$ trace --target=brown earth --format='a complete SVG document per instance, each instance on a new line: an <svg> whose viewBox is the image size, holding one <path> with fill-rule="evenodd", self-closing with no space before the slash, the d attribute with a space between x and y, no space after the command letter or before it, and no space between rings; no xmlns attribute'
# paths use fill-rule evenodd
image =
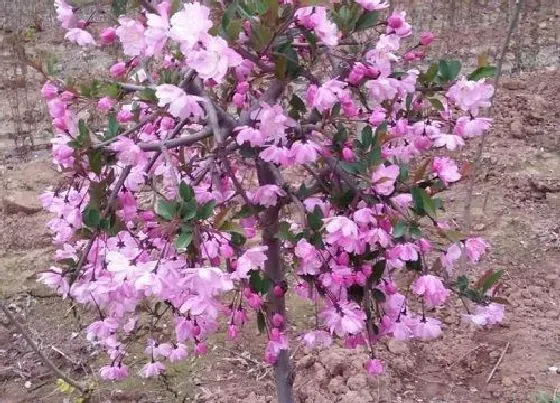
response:
<svg viewBox="0 0 560 403"><path fill-rule="evenodd" d="M558 53L558 24L560 8L552 2L528 1L528 7L508 55L508 70L514 74L503 79L493 108L494 127L484 149L481 168L477 176L473 206L473 232L489 240L493 247L479 267L465 267L468 273L482 273L488 269L505 269L503 295L510 301L503 326L485 330L474 330L461 323L462 305L458 303L437 313L446 326L443 339L428 343L381 343L378 354L389 363L387 373L376 379L368 379L361 368L365 353L337 348L315 353L304 352L295 340L292 344L297 370L295 387L297 402L534 402L538 394L559 395L560 374L549 372L549 366L560 367L560 152L558 136L560 124ZM0 199L2 203L0 241L0 295L17 315L25 319L39 345L59 367L78 379L88 379L95 385L94 401L157 402L191 401L224 402L258 402L275 401L270 368L260 363L262 352L256 331L247 328L237 345L216 340L216 348L204 359L187 361L169 369L166 381L144 381L136 377L121 383L100 382L96 374L100 364L97 351L86 342L82 324L87 322L87 313L73 310L67 301L60 300L35 281L36 272L49 267L53 250L44 223L49 219L47 214L34 212L37 203L33 198L58 178L45 152L27 153L23 159L6 147L0 158ZM54 377L30 350L15 329L0 316L0 402L57 402L68 396L57 390ZM503 2L472 2L465 5L460 1L453 18L468 31L442 44L439 55L455 49L469 61L486 45L495 55L500 43L493 27L503 30L505 16L512 13ZM415 17L425 29L451 29L442 20L451 2L433 2L439 19L430 20L423 12L425 5L413 8ZM462 217L467 185L454 186L445 196L450 216ZM309 320L310 308L295 299L290 304L290 318L294 324ZM479 24L468 24L469 8L482 11ZM490 383L486 380L509 342L509 346ZM478 145L474 142L463 152L472 162ZM35 80L29 85L36 91L40 84ZM4 99L7 92L0 86Z"/></svg>

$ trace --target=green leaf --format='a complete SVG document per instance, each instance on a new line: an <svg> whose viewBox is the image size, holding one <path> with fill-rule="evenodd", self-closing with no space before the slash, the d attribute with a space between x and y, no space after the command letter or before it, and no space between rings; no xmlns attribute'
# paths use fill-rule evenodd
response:
<svg viewBox="0 0 560 403"><path fill-rule="evenodd" d="M313 211L313 212L307 214L307 221L309 225L309 226L313 231L317 231L321 229L323 225L323 215L322 211L318 205L316 205Z"/></svg>
<svg viewBox="0 0 560 403"><path fill-rule="evenodd" d="M120 97L121 93L121 88L119 84L115 83L108 83L110 84L105 84L100 90L103 95L116 99Z"/></svg>
<svg viewBox="0 0 560 403"><path fill-rule="evenodd" d="M438 71L438 65L434 63L430 65L430 66L426 72L421 74L419 78L422 83L424 83L424 85L428 85L432 83L435 79L437 75Z"/></svg>
<svg viewBox="0 0 560 403"><path fill-rule="evenodd" d="M101 150L99 149L92 149L87 152L89 165L93 172L99 175L101 172L102 168L103 154Z"/></svg>
<svg viewBox="0 0 560 403"><path fill-rule="evenodd" d="M167 220L173 220L178 209L178 204L174 201L167 201L163 199L158 200L157 209L157 214L163 218Z"/></svg>
<svg viewBox="0 0 560 403"><path fill-rule="evenodd" d="M407 233L408 229L408 224L404 221L398 221L393 228L393 234L392 234L394 238L400 238L404 236Z"/></svg>
<svg viewBox="0 0 560 403"><path fill-rule="evenodd" d="M138 92L138 96L140 100L148 102L158 102L155 89L151 88L146 88Z"/></svg>
<svg viewBox="0 0 560 403"><path fill-rule="evenodd" d="M372 278L376 284L377 283L378 283L383 276L385 271L386 264L386 260L381 260L377 262L376 262L374 266L372 268Z"/></svg>
<svg viewBox="0 0 560 403"><path fill-rule="evenodd" d="M373 134L372 127L368 125L362 129L360 138L360 142L361 144L363 149L367 150L373 143Z"/></svg>
<svg viewBox="0 0 560 403"><path fill-rule="evenodd" d="M296 120L301 118L302 116L306 111L306 107L304 102L301 98L294 94L291 99L290 98L289 104L291 107L289 113L290 117L291 117Z"/></svg>
<svg viewBox="0 0 560 403"><path fill-rule="evenodd" d="M85 225L90 228L93 229L97 228L100 222L101 216L101 214L99 210L94 206L88 205L82 214L82 220Z"/></svg>
<svg viewBox="0 0 560 403"><path fill-rule="evenodd" d="M285 221L281 221L279 224L278 230L276 234L276 237L281 240L288 241L293 241L297 240L295 235L291 230L291 225L289 222Z"/></svg>
<svg viewBox="0 0 560 403"><path fill-rule="evenodd" d="M376 146L371 149L367 156L367 161L369 166L379 165L381 162L381 150L380 146Z"/></svg>
<svg viewBox="0 0 560 403"><path fill-rule="evenodd" d="M372 296L376 301L380 303L384 303L386 301L386 297L384 293L380 290L376 288L375 287L372 291Z"/></svg>
<svg viewBox="0 0 560 403"><path fill-rule="evenodd" d="M179 236L175 239L175 246L177 250L182 251L186 250L190 245L192 243L193 237L193 231L187 228L184 228L181 232Z"/></svg>
<svg viewBox="0 0 560 403"><path fill-rule="evenodd" d="M400 165L399 168L399 172L398 181L402 183L403 183L408 179L409 175L409 170L408 166L404 165Z"/></svg>
<svg viewBox="0 0 560 403"><path fill-rule="evenodd" d="M489 274L485 276L480 287L479 286L481 295L485 295L489 289L493 287L499 280L503 274L505 272L502 270L497 270L499 271L489 273Z"/></svg>
<svg viewBox="0 0 560 403"><path fill-rule="evenodd" d="M180 195L183 201L189 201L193 199L195 194L193 189L191 185L186 184L185 182L181 182L180 187L179 185Z"/></svg>
<svg viewBox="0 0 560 403"><path fill-rule="evenodd" d="M425 190L417 186L414 186L411 191L413 199L414 205L414 209L418 214L422 215L426 214L430 217L435 220L436 218L436 209L434 201L430 197Z"/></svg>
<svg viewBox="0 0 560 403"><path fill-rule="evenodd" d="M270 41L272 40L274 33L270 28L262 24L252 23L251 26L251 32L250 41L253 46L257 52L263 51Z"/></svg>
<svg viewBox="0 0 560 403"><path fill-rule="evenodd" d="M372 12L365 12L361 15L356 23L354 31L357 32L365 30L372 27L373 26L377 23L378 19L379 13L375 11L370 11Z"/></svg>
<svg viewBox="0 0 560 403"><path fill-rule="evenodd" d="M246 240L245 236L244 236L238 232L229 232L231 236L231 242L234 246L238 247L242 247L245 244Z"/></svg>
<svg viewBox="0 0 560 403"><path fill-rule="evenodd" d="M473 81L477 81L484 78L492 78L496 76L497 72L497 68L492 66L483 66L485 67L480 67L473 71L468 77L468 79Z"/></svg>
<svg viewBox="0 0 560 403"><path fill-rule="evenodd" d="M121 15L126 13L126 11L128 0L112 0L111 3L111 10L113 14L117 17Z"/></svg>
<svg viewBox="0 0 560 403"><path fill-rule="evenodd" d="M469 288L470 282L468 278L466 276L462 275L463 276L458 276L455 282L455 284L457 287L460 293L463 293Z"/></svg>
<svg viewBox="0 0 560 403"><path fill-rule="evenodd" d="M181 210L181 217L184 222L191 220L196 217L197 211L197 204L195 199L193 197L193 199L186 201L184 201L181 205L180 212Z"/></svg>
<svg viewBox="0 0 560 403"><path fill-rule="evenodd" d="M257 326L259 333L263 334L266 330L266 319L264 313L261 311L260 310L257 314Z"/></svg>
<svg viewBox="0 0 560 403"><path fill-rule="evenodd" d="M196 215L196 219L201 220L205 220L209 218L213 215L216 203L214 200L212 200L205 203L201 206L198 209Z"/></svg>
<svg viewBox="0 0 560 403"><path fill-rule="evenodd" d="M436 110L442 111L445 109L443 104L442 101L436 98L428 98L428 100Z"/></svg>
<svg viewBox="0 0 560 403"><path fill-rule="evenodd" d="M263 15L267 13L268 9L268 4L266 1L262 0L257 0L256 3L256 11L259 15Z"/></svg>
<svg viewBox="0 0 560 403"><path fill-rule="evenodd" d="M265 295L268 292L271 285L271 281L267 278L263 276L261 270L251 270L250 273L249 282L251 290L261 295Z"/></svg>
<svg viewBox="0 0 560 403"><path fill-rule="evenodd" d="M455 79L458 75L461 69L461 62L457 60L440 60L438 67L438 71L440 76L443 81L450 81Z"/></svg>
<svg viewBox="0 0 560 403"><path fill-rule="evenodd" d="M116 117L115 113L110 113L108 119L107 132L106 139L110 139L115 137L118 135L120 127L119 126Z"/></svg>

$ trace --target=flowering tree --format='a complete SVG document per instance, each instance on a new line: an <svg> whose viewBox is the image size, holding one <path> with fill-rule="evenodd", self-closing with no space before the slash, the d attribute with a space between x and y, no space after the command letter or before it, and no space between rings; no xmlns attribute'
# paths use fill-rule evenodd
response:
<svg viewBox="0 0 560 403"><path fill-rule="evenodd" d="M114 26L93 17L104 9L98 6L87 21L79 19L80 10L61 0L54 2L66 39L84 47L122 47L123 59L112 65L106 75L80 85L52 77L41 89L54 122L53 161L62 173L61 185L41 196L44 207L56 216L47 224L54 235L57 265L41 274L41 280L67 298L93 309L98 319L87 327L87 338L108 352L108 363L99 370L102 379L117 380L128 377L127 348L133 340L145 340L146 363L140 374L148 378L165 372L165 364L207 352L209 336L220 330L237 339L241 326L253 321L268 336L263 359L274 366L279 402L291 402L294 372L289 361L285 308L288 293L309 300L316 310L316 324L296 334L308 348L327 348L337 337L350 349L365 344L372 356L363 366L372 376L383 372L383 363L375 356L375 346L384 337L427 340L439 337L443 331L435 309L442 306L452 292L466 303L465 319L482 327L500 322L504 310L492 294L501 272L487 272L474 286L466 276L453 276L453 269L462 256L476 264L488 246L484 240L460 233L452 223L441 220L442 200L437 195L462 178L462 170L444 151L460 149L466 139L482 135L492 122L479 114L489 106L494 88L484 80L495 73L491 66L481 66L466 77L460 75L461 63L445 59L418 69L435 36L427 31L416 39L403 11L382 17L388 4L379 0L316 1L233 0L220 3L143 2L128 9L126 0L113 0ZM175 335L168 339L153 333L153 323L171 319ZM97 109L89 120L79 119L78 110Z"/></svg>

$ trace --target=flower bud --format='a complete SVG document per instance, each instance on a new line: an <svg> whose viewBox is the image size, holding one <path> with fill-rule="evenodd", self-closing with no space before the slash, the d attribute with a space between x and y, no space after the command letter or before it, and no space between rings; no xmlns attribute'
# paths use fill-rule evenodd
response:
<svg viewBox="0 0 560 403"><path fill-rule="evenodd" d="M397 13L393 13L392 15L388 17L387 22L390 27L396 29L402 26L402 25L404 21L402 17Z"/></svg>
<svg viewBox="0 0 560 403"><path fill-rule="evenodd" d="M42 97L48 100L52 99L56 97L58 93L58 89L57 88L51 81L46 81L48 82L45 82L41 90Z"/></svg>
<svg viewBox="0 0 560 403"><path fill-rule="evenodd" d="M342 155L344 160L347 161L351 161L353 158L353 153L350 147L344 147L342 151Z"/></svg>
<svg viewBox="0 0 560 403"><path fill-rule="evenodd" d="M117 36L115 27L107 27L100 33L99 37L102 44L110 44L114 42L116 40Z"/></svg>
<svg viewBox="0 0 560 403"><path fill-rule="evenodd" d="M125 123L131 120L132 120L133 116L134 116L132 112L128 110L124 109L122 109L118 112L117 117L117 121L120 123Z"/></svg>
<svg viewBox="0 0 560 403"><path fill-rule="evenodd" d="M238 337L239 333L239 328L234 324L230 324L228 328L227 334L231 339L235 339Z"/></svg>
<svg viewBox="0 0 560 403"><path fill-rule="evenodd" d="M119 78L123 76L126 72L126 64L123 62L117 62L110 67L110 72L111 76L115 78Z"/></svg>
<svg viewBox="0 0 560 403"><path fill-rule="evenodd" d="M105 112L110 110L113 106L114 105L114 101L109 97L108 98L107 96L102 98L98 101L97 106L98 110Z"/></svg>
<svg viewBox="0 0 560 403"><path fill-rule="evenodd" d="M284 323L285 323L284 316L278 313L275 313L272 318L272 322L275 327L279 328L283 327Z"/></svg>
<svg viewBox="0 0 560 403"><path fill-rule="evenodd" d="M285 292L285 290L279 285L275 285L273 288L273 293L276 297L280 298L284 296Z"/></svg>
<svg viewBox="0 0 560 403"><path fill-rule="evenodd" d="M203 342L200 342L196 344L194 349L195 355L202 355L207 353L208 352L208 348L207 344Z"/></svg>
<svg viewBox="0 0 560 403"><path fill-rule="evenodd" d="M431 32L423 32L420 36L420 41L419 39L420 44L426 46L432 43L434 39L434 34Z"/></svg>
<svg viewBox="0 0 560 403"><path fill-rule="evenodd" d="M409 61L414 61L416 58L416 56L414 52L410 51L405 54L404 57L405 60L411 62Z"/></svg>

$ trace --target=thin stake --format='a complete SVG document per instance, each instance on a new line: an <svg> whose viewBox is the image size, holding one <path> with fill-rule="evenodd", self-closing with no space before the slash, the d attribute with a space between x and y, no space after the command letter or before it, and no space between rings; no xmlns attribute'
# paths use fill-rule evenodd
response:
<svg viewBox="0 0 560 403"><path fill-rule="evenodd" d="M497 362L493 368L487 379L487 383L490 383L491 379L501 363L505 355L509 348L510 344L508 341L500 356Z"/></svg>

